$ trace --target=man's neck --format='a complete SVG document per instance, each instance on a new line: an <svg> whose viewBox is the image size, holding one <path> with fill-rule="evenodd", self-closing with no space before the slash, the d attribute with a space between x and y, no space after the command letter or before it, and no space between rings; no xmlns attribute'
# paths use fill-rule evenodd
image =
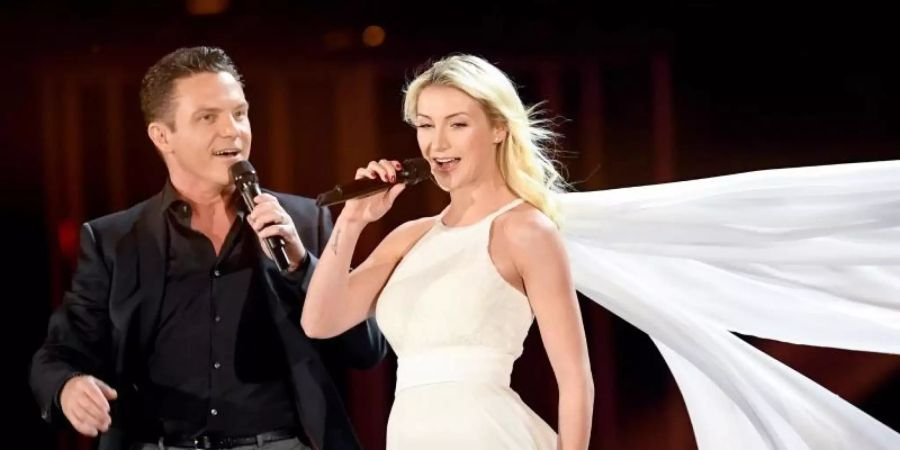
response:
<svg viewBox="0 0 900 450"><path fill-rule="evenodd" d="M201 185L197 183L184 183L172 177L171 182L180 199L186 202L190 205L194 217L209 218L227 216L230 220L236 212L233 201L232 201L235 190L234 186L220 187L222 186Z"/></svg>

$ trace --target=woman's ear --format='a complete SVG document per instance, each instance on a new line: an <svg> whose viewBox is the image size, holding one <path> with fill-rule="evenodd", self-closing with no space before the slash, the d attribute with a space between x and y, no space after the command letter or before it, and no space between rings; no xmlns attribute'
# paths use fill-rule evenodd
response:
<svg viewBox="0 0 900 450"><path fill-rule="evenodd" d="M494 127L493 132L493 143L498 144L505 140L507 136L508 132L508 127L504 124L502 125L498 125Z"/></svg>

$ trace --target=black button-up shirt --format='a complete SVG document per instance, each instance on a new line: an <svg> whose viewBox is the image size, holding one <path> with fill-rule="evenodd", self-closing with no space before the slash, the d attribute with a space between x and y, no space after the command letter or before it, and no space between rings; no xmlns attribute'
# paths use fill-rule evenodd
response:
<svg viewBox="0 0 900 450"><path fill-rule="evenodd" d="M208 237L191 228L191 207L179 198L173 187L168 182L162 198L168 234L168 254L165 290L151 352L147 357L147 386L141 386L144 434L186 435L211 434L230 436L246 436L284 427L296 427L297 421L285 355L267 304L259 261L263 257L256 236L239 211L217 256Z"/></svg>

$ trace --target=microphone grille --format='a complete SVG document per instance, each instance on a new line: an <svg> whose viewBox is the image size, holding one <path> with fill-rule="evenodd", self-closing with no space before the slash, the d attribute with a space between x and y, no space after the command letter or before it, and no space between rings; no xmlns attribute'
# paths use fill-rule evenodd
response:
<svg viewBox="0 0 900 450"><path fill-rule="evenodd" d="M402 164L404 173L405 171L409 175L405 178L408 180L408 184L414 184L424 180L430 178L431 174L431 167L429 162L424 158L418 157L420 158L413 158L404 160Z"/></svg>
<svg viewBox="0 0 900 450"><path fill-rule="evenodd" d="M242 160L237 162L236 162L229 167L229 170L232 180L236 182L241 179L248 177L256 178L256 172L254 168L250 162L246 160Z"/></svg>

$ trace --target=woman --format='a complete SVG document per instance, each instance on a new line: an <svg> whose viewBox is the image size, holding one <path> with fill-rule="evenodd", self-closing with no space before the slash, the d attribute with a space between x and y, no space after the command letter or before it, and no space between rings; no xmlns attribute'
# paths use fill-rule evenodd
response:
<svg viewBox="0 0 900 450"><path fill-rule="evenodd" d="M415 127L421 154L430 162L435 181L450 195L450 203L440 215L405 223L389 234L360 266L350 271L352 253L363 227L384 215L405 186L400 183L385 194L348 202L336 221L335 230L312 279L303 310L302 327L312 337L334 336L373 315L398 356L398 385L387 433L388 449L454 448L481 449L586 449L592 414L593 388L582 323L563 245L557 227L553 196L560 179L541 147L552 137L526 110L507 76L482 59L470 56L453 56L435 63L407 87L404 118ZM509 389L510 373L534 318L537 323L559 386L559 437ZM383 159L357 171L356 176L393 181L401 165Z"/></svg>
<svg viewBox="0 0 900 450"><path fill-rule="evenodd" d="M301 322L311 336L333 336L374 314L399 357L397 396L389 423L388 448L584 448L589 434L592 388L572 286L651 336L671 368L689 410L698 446L704 449L900 449L900 435L808 379L735 337L734 332L799 344L900 354L900 162L894 161L773 170L635 188L554 195L559 179L539 146L551 137L524 109L507 77L489 64L471 56L454 56L437 62L409 85L405 102L406 120L415 125L422 154L431 161L436 182L450 192L451 202L441 215L408 223L394 230L361 266L348 275L351 252L364 225L382 216L404 188L396 185L387 194L348 203L312 281ZM508 390L508 373L534 312L560 389L559 438ZM382 160L357 171L357 175L391 180L399 166Z"/></svg>

